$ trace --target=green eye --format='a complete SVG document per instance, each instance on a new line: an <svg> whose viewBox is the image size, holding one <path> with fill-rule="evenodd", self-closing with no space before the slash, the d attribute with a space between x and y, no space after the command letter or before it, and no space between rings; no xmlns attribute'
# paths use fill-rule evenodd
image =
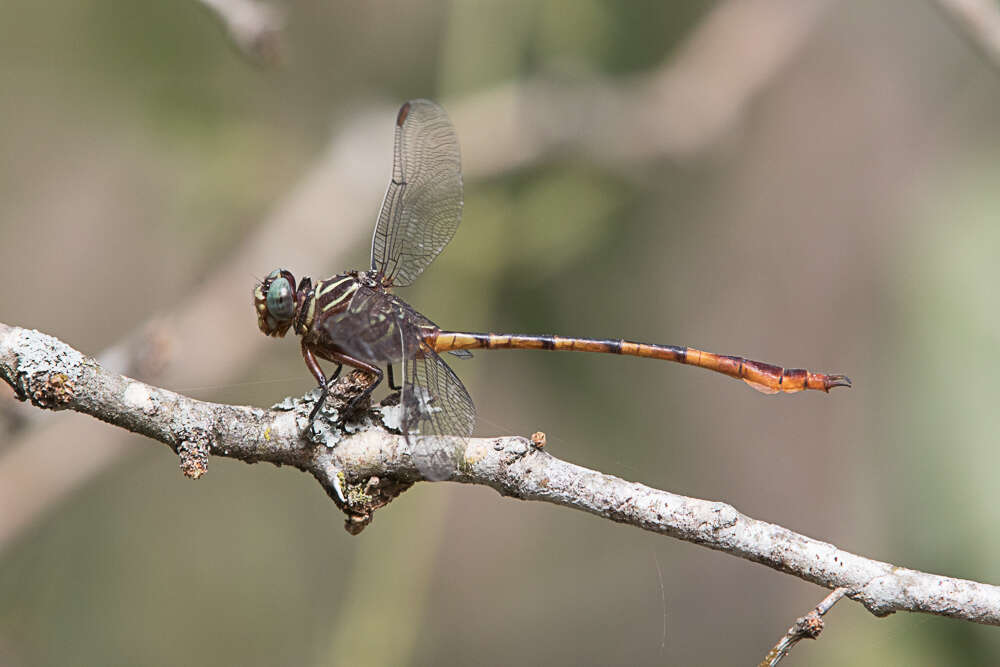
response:
<svg viewBox="0 0 1000 667"><path fill-rule="evenodd" d="M291 319L294 313L294 296L291 285L287 279L283 277L279 277L273 281L269 287L266 298L267 309L270 315L279 321L285 321Z"/></svg>

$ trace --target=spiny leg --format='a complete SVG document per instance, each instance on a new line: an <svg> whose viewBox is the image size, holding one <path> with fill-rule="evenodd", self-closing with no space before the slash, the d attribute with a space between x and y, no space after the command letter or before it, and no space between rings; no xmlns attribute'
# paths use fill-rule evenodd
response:
<svg viewBox="0 0 1000 667"><path fill-rule="evenodd" d="M331 386L345 364L374 376L375 380L358 395L349 402L344 411L349 412L353 411L360 402L370 395L375 388L381 383L383 376L383 371L376 366L364 361L341 352L336 352L308 347L303 343L302 352L307 366L323 388L321 396L310 416L310 427L327 397ZM337 364L337 368L333 377L327 382L316 359L317 356Z"/></svg>
<svg viewBox="0 0 1000 667"><path fill-rule="evenodd" d="M318 384L322 389L321 394L310 414L308 425L311 427L319 411L325 403L330 391L331 386L338 378L342 370L343 365L339 361L331 377L327 378L324 374L318 362L314 353L310 348L303 344L302 347L302 354L307 367L317 380Z"/></svg>
<svg viewBox="0 0 1000 667"><path fill-rule="evenodd" d="M329 395L330 389L339 377L342 370L342 364L338 364L333 374L325 381L321 382L322 391L320 396L317 400L313 410L311 411L308 424L311 427L318 413L326 401Z"/></svg>

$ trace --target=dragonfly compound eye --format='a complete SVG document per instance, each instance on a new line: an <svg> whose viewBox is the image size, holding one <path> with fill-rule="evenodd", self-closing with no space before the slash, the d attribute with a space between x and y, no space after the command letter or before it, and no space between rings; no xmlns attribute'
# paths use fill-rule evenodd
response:
<svg viewBox="0 0 1000 667"><path fill-rule="evenodd" d="M294 314L294 294L290 283L285 277L279 277L270 284L267 292L266 301L267 309L270 315L280 322L290 320Z"/></svg>

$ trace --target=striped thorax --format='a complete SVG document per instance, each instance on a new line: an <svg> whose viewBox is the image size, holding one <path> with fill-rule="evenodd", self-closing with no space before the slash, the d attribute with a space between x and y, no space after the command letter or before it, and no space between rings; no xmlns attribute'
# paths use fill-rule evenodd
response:
<svg viewBox="0 0 1000 667"><path fill-rule="evenodd" d="M293 325L295 332L300 335L307 335L316 323L321 323L331 317L346 310L360 284L357 272L341 274L319 282L313 287L311 279L307 277L303 278L296 289L293 275L288 270L278 269L268 275L254 290L254 298L259 327L264 334L282 338Z"/></svg>
<svg viewBox="0 0 1000 667"><path fill-rule="evenodd" d="M324 325L328 326L331 320L347 309L360 284L355 272L335 276L317 283L313 296L306 307L307 311L302 321L302 329L296 331L304 336L310 332L315 336L319 335L319 331Z"/></svg>

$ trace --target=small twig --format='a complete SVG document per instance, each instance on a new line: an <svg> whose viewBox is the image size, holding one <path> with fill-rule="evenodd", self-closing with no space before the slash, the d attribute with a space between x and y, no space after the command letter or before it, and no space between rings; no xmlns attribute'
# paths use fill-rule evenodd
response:
<svg viewBox="0 0 1000 667"><path fill-rule="evenodd" d="M849 590L842 587L834 590L812 610L804 616L797 619L794 625L790 627L784 636L771 650L760 663L758 667L773 667L781 661L799 641L805 638L816 639L824 628L823 617Z"/></svg>
<svg viewBox="0 0 1000 667"><path fill-rule="evenodd" d="M214 12L222 22L232 40L242 53L257 64L272 65L280 60L280 34L284 26L284 18L281 12L275 7L256 0L200 0L203 4Z"/></svg>
<svg viewBox="0 0 1000 667"><path fill-rule="evenodd" d="M391 414L393 406L365 413L365 425L349 424L349 428L325 422L326 429L308 440L303 437L315 396L287 401L269 410L203 402L115 374L53 337L0 323L0 376L24 399L41 408L75 410L165 443L181 454L187 470L201 475L208 455L293 466L314 476L330 497L348 516L348 528L354 532L371 521L372 513L422 478L407 440L377 424ZM828 588L843 587L877 617L903 611L928 613L1000 626L1000 587L912 570L860 556L787 529L746 516L728 504L680 496L559 460L521 436L462 439L439 437L438 446L451 448L456 462L448 481L489 486L503 495L558 504L734 555ZM31 473L44 481L44 463ZM348 377L342 386L348 393L356 390Z"/></svg>
<svg viewBox="0 0 1000 667"><path fill-rule="evenodd" d="M985 58L987 62L995 68L1000 70L1000 5L994 0L935 0L935 4L950 20Z"/></svg>

